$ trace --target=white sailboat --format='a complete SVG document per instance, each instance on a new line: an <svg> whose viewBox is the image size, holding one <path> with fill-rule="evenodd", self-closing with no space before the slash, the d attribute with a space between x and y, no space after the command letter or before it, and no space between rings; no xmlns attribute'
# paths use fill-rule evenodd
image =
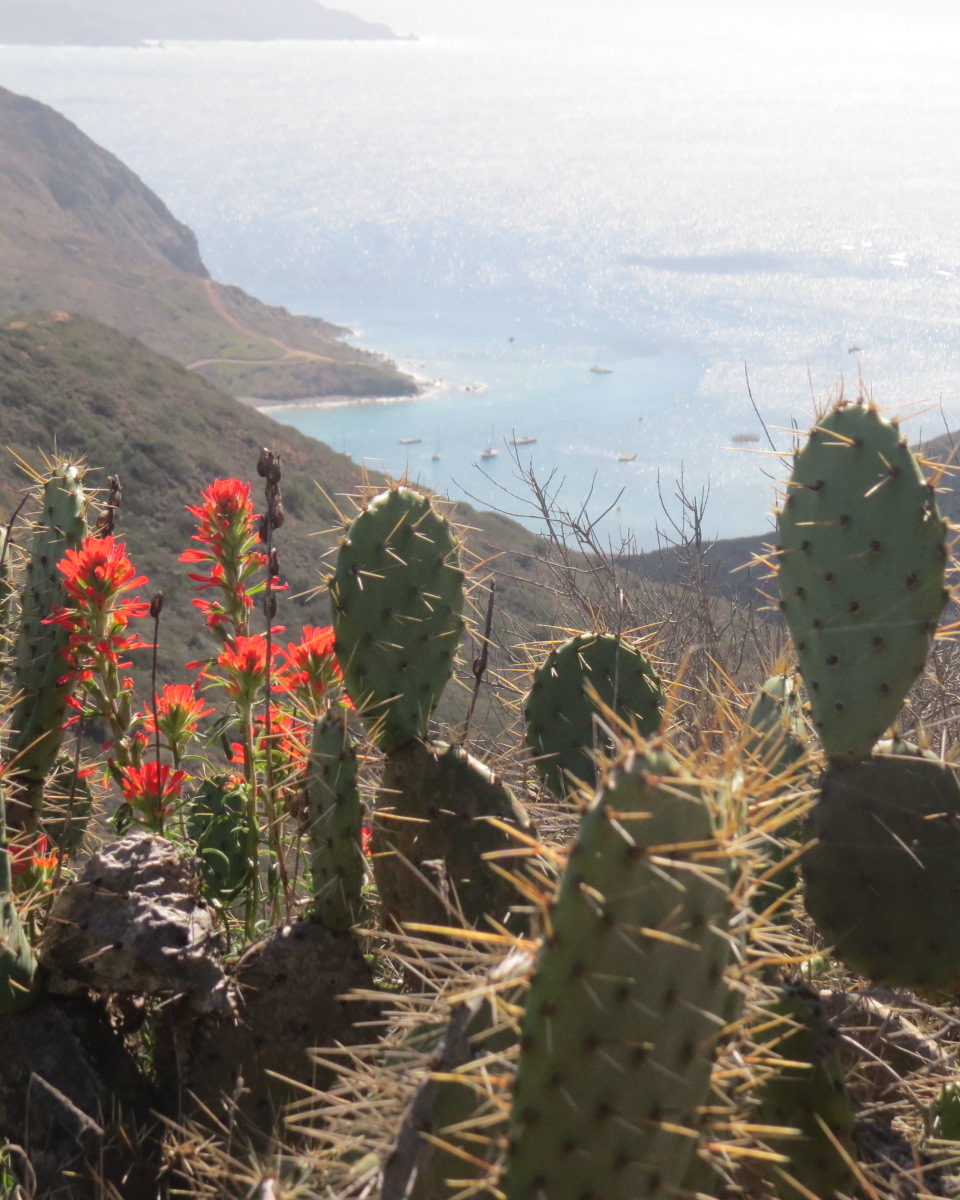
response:
<svg viewBox="0 0 960 1200"><path fill-rule="evenodd" d="M480 459L485 460L491 459L497 457L499 452L494 443L494 428L491 424L490 437L486 448L481 451L479 455Z"/></svg>

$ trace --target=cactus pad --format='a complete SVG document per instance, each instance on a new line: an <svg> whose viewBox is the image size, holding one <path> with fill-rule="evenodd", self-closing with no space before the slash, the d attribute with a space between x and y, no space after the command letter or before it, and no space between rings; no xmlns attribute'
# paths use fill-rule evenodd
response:
<svg viewBox="0 0 960 1200"><path fill-rule="evenodd" d="M496 821L529 831L529 820L521 804L494 773L458 747L414 741L388 756L376 805L372 839L373 869L387 924L414 922L440 925L483 924L486 916L502 923L511 907L521 902L519 892L482 860L485 854L516 848L516 843Z"/></svg>
<svg viewBox="0 0 960 1200"><path fill-rule="evenodd" d="M4 791L0 786L0 1016L24 1010L32 1004L39 992L39 983L37 962L21 922L12 893L12 877L10 857L7 847Z"/></svg>
<svg viewBox="0 0 960 1200"><path fill-rule="evenodd" d="M623 638L607 634L584 634L573 637L554 649L534 674L526 706L527 741L546 786L557 796L565 796L574 778L593 787L596 781L596 737L594 720L604 705L646 737L659 729L663 699L658 677L646 657Z"/></svg>
<svg viewBox="0 0 960 1200"><path fill-rule="evenodd" d="M331 930L347 930L357 922L365 874L361 847L363 807L357 784L357 756L354 740L348 728L346 711L339 708L316 722L314 730L305 789L308 842L313 895L312 914Z"/></svg>
<svg viewBox="0 0 960 1200"><path fill-rule="evenodd" d="M660 751L643 759L629 756L621 768L611 770L584 816L550 919L550 934L541 949L521 1029L521 1055L514 1090L505 1192L508 1200L576 1200L589 1195L611 1200L647 1200L677 1196L697 1145L696 1132L709 1091L712 1055L727 994L724 972L731 949L725 933L728 904L724 859L713 839L711 815L696 786L672 777L676 764Z"/></svg>
<svg viewBox="0 0 960 1200"><path fill-rule="evenodd" d="M899 742L895 754L878 754L850 768L831 767L826 773L809 832L818 841L803 857L806 907L825 940L849 968L887 984L927 990L952 989L960 986L960 925L956 893L960 852L960 786L954 769Z"/></svg>
<svg viewBox="0 0 960 1200"><path fill-rule="evenodd" d="M829 759L847 763L865 757L899 712L905 696L922 669L931 638L948 596L943 583L946 558L945 526L933 490L896 426L884 421L872 406L840 404L819 421L796 460L778 522L780 606L791 632L811 704L813 720Z"/></svg>
<svg viewBox="0 0 960 1200"><path fill-rule="evenodd" d="M64 713L72 683L57 683L67 672L62 652L69 642L69 632L58 625L44 623L56 606L64 603L65 589L56 565L68 550L77 548L86 534L85 497L78 466L62 463L53 470L43 486L41 511L37 519L21 604L21 619L16 645L16 676L14 688L21 693L13 713L7 752L12 768L14 811L9 815L12 826L35 829L42 803L44 778L53 766L61 744Z"/></svg>
<svg viewBox="0 0 960 1200"><path fill-rule="evenodd" d="M374 498L349 527L339 549L335 573L330 583L337 656L351 700L367 719L376 743L387 753L415 737L426 736L428 720L449 677L463 624L464 576L459 564L457 542L449 524L433 507L428 498L404 487L394 487Z"/></svg>
<svg viewBox="0 0 960 1200"><path fill-rule="evenodd" d="M817 997L804 987L785 986L763 1012L774 1020L766 1023L759 1044L771 1046L783 1064L757 1088L757 1106L753 1119L762 1125L800 1131L782 1139L769 1138L771 1149L789 1156L789 1164L768 1164L768 1172L781 1200L807 1200L812 1195L832 1200L839 1194L848 1195L854 1190L854 1175L849 1164L855 1155L853 1138L854 1118L852 1104L846 1090L844 1065L840 1056L837 1034L822 1015Z"/></svg>

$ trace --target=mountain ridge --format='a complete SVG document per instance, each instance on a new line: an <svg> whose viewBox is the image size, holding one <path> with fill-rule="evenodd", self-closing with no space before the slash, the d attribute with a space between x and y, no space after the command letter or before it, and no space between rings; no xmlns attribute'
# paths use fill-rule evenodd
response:
<svg viewBox="0 0 960 1200"><path fill-rule="evenodd" d="M417 382L380 355L351 346L343 340L351 331L318 318L296 316L210 279L194 235L129 168L51 107L0 87L0 319L34 309L74 311L92 316L187 364L196 364L197 373L237 395L284 399L338 395L369 397L417 394Z"/></svg>
<svg viewBox="0 0 960 1200"><path fill-rule="evenodd" d="M226 40L253 41L287 39L395 40L397 36L387 25L369 22L341 10L330 9L314 0L272 0L268 6L258 0L125 0L0 0L0 41L7 44L125 46L168 40Z"/></svg>

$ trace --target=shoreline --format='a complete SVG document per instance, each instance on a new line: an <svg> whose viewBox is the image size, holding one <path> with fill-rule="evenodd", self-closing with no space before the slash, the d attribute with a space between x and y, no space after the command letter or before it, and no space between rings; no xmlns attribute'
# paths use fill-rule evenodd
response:
<svg viewBox="0 0 960 1200"><path fill-rule="evenodd" d="M412 394L385 396L358 396L333 394L292 398L276 398L249 396L236 396L237 401L265 415L280 411L333 409L347 406L386 405L415 402L435 395L443 390L443 381L414 376L419 390Z"/></svg>

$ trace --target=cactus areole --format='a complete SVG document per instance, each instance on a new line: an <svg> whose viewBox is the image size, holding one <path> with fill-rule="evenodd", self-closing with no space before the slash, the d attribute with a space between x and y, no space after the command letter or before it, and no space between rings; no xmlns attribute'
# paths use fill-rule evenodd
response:
<svg viewBox="0 0 960 1200"><path fill-rule="evenodd" d="M929 644L945 604L946 524L939 513L933 488L895 425L884 421L872 406L841 403L819 420L796 459L778 522L780 606L791 632L811 704L812 716L827 756L835 762L853 762L865 757L899 712L907 692L923 668Z"/></svg>
<svg viewBox="0 0 960 1200"><path fill-rule="evenodd" d="M331 589L336 652L349 695L366 720L377 743L387 754L415 737L425 737L429 718L452 672L453 659L463 627L464 576L459 564L457 541L447 521L434 509L428 498L406 487L394 487L374 498L350 525L340 546Z"/></svg>

